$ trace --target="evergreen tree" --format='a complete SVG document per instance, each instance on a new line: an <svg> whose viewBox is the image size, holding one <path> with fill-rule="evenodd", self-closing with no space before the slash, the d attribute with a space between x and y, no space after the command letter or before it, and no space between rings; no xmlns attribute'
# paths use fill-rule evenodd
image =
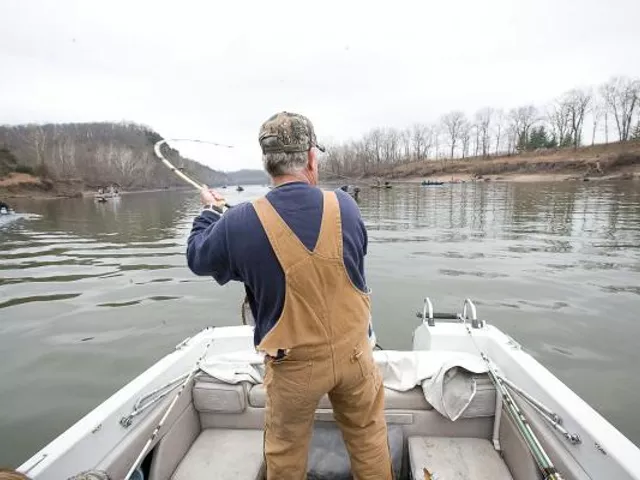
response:
<svg viewBox="0 0 640 480"><path fill-rule="evenodd" d="M551 148L555 147L557 144L556 140L548 134L544 126L540 126L532 129L529 139L527 143L527 150L531 150Z"/></svg>
<svg viewBox="0 0 640 480"><path fill-rule="evenodd" d="M561 139L559 146L562 147L569 147L573 145L573 140L571 134L567 134L563 139Z"/></svg>

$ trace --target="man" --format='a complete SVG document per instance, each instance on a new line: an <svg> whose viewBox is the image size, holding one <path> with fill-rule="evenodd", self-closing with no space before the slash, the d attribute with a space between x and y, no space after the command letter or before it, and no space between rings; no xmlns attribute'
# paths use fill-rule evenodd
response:
<svg viewBox="0 0 640 480"><path fill-rule="evenodd" d="M317 150L325 151L317 144L312 122L300 115L284 112L271 116L261 127L259 137L264 167L275 186L267 195L252 203L241 204L219 215L225 199L206 188L200 193L205 209L195 220L188 242L187 256L190 269L198 275L212 275L220 285L232 280L243 281L255 323L254 341L258 350L265 353L265 387L267 396L265 418L265 454L268 480L302 479L306 477L308 450L316 408L321 397L327 392L350 456L352 471L356 479L388 479L392 477L384 412L384 393L381 376L374 363L369 340L370 305L364 275L364 257L367 245L366 231L356 203L345 191L325 192L316 187L318 176Z"/></svg>

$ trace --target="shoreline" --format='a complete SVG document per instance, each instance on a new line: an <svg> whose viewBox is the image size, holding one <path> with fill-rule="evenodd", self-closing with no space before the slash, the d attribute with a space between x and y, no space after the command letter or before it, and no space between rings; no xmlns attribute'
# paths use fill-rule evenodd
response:
<svg viewBox="0 0 640 480"><path fill-rule="evenodd" d="M448 184L485 182L508 183L572 182L631 181L640 181L640 165L636 165L605 174L595 175L582 174L578 171L556 172L508 172L497 174L480 175L460 172L425 175L410 175L403 177L385 176L391 184L400 185L419 185L423 180L441 182ZM24 199L42 201L47 201L65 199L85 199L94 197L97 192L86 190L82 191L66 192L45 191L34 187L34 183L25 183L25 189L16 184L9 190L0 187L0 199ZM191 191L190 187L171 187L169 188L152 188L119 192L121 196L149 193ZM325 181L332 183L344 183L365 184L365 186L374 181L379 176L368 176L360 178L344 179L329 178Z"/></svg>
<svg viewBox="0 0 640 480"><path fill-rule="evenodd" d="M471 174L444 174L425 176L412 176L404 178L395 178L389 181L393 184L419 184L425 180L429 181L444 182L448 184L479 182L527 183L550 182L585 182L592 181L596 182L605 181L636 181L640 180L640 167L633 171L629 171L614 173L603 175L581 175L577 172L527 173L518 172L499 174L490 174L478 177Z"/></svg>
<svg viewBox="0 0 640 480"><path fill-rule="evenodd" d="M90 190L85 190L69 192L56 192L54 187L50 190L42 190L34 187L34 183L24 183L25 187L21 187L20 184L13 186L10 190L4 189L0 186L0 199L19 199L40 200L45 201L67 199L81 199L94 198L98 192ZM168 188L154 188L135 190L123 191L119 191L119 196L125 196L144 193L190 191L190 187L172 187Z"/></svg>

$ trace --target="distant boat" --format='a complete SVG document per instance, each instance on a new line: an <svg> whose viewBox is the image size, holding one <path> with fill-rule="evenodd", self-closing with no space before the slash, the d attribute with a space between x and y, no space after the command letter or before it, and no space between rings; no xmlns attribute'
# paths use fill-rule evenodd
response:
<svg viewBox="0 0 640 480"><path fill-rule="evenodd" d="M389 189L393 187L392 186L389 181L384 181L384 183L380 183L380 180L376 180L376 183L372 185L371 184L371 188L385 189Z"/></svg>
<svg viewBox="0 0 640 480"><path fill-rule="evenodd" d="M350 185L344 185L340 187L341 190L347 193L353 198L357 201L359 198L360 188L356 186Z"/></svg>
<svg viewBox="0 0 640 480"><path fill-rule="evenodd" d="M237 186L236 191L241 192L245 191L243 190L245 189L241 186Z"/></svg>
<svg viewBox="0 0 640 480"><path fill-rule="evenodd" d="M7 215L15 213L13 209L10 206L10 205L4 202L0 201L0 214L5 215Z"/></svg>
<svg viewBox="0 0 640 480"><path fill-rule="evenodd" d="M112 186L108 188L99 188L97 193L93 195L96 202L102 203L119 198L120 196L117 186Z"/></svg>
<svg viewBox="0 0 640 480"><path fill-rule="evenodd" d="M421 183L421 186L440 186L444 185L444 182L438 181L427 181L423 180Z"/></svg>

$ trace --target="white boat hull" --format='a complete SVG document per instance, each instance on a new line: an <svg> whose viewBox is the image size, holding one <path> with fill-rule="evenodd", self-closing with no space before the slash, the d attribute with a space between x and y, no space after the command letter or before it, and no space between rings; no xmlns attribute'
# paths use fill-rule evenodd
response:
<svg viewBox="0 0 640 480"><path fill-rule="evenodd" d="M471 327L462 323L438 323L433 327L424 322L415 329L412 349L479 354L479 349L490 357L501 374L562 417L562 426L581 440L574 445L537 416L536 412L523 406L534 429L560 471L565 467L573 472L568 478L615 479L640 479L640 450L558 379L521 348L519 344L492 326ZM23 464L19 469L37 480L58 480L67 478L81 471L107 464L117 455L122 456L120 464L131 465L150 434L140 434L140 429L150 432L156 424L169 402L171 395L131 420L129 425L121 420L129 416L140 398L190 371L211 339L210 355L238 352L254 353L252 328L247 326L208 328L177 346L175 350L129 383ZM438 420L439 431L451 424L452 437L466 436L460 426L461 421ZM513 445L500 445L500 439L496 434L493 439L496 447L502 447L505 459ZM496 432L505 420L498 413L492 421ZM125 477L121 465L112 478ZM397 412L390 417L406 415L400 423L406 423L408 413ZM410 431L414 428L410 425L402 425ZM514 475L515 479L529 477Z"/></svg>

